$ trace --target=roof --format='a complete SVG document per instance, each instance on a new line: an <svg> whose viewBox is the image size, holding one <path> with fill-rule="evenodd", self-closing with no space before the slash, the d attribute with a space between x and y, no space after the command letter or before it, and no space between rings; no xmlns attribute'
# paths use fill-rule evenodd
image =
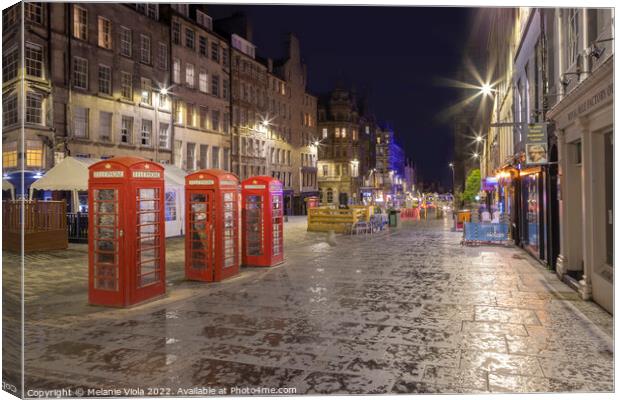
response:
<svg viewBox="0 0 620 400"><path fill-rule="evenodd" d="M120 157L115 157L103 160L98 160L92 164L93 166L98 163L109 163L111 162L122 165L128 168L130 168L135 165L141 163L154 164L162 167L161 164L156 163L139 157L125 156L118 156Z"/></svg>
<svg viewBox="0 0 620 400"><path fill-rule="evenodd" d="M2 190L14 190L14 186L11 182L6 179L2 179Z"/></svg>
<svg viewBox="0 0 620 400"><path fill-rule="evenodd" d="M64 159L49 170L39 179L32 183L31 190L83 191L88 191L89 167L101 161L108 161L112 159L104 160L92 158L70 157L65 157ZM164 175L165 185L174 185L183 186L184 182L185 172L176 166L168 165L164 165L165 170ZM145 162L145 160L137 157L117 157L113 160L129 166L139 162Z"/></svg>

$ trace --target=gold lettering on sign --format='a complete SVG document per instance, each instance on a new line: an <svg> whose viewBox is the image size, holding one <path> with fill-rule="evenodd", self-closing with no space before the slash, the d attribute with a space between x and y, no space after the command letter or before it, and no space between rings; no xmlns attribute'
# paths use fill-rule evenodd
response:
<svg viewBox="0 0 620 400"><path fill-rule="evenodd" d="M230 180L222 180L219 182L223 185L236 185L237 183L236 181Z"/></svg>
<svg viewBox="0 0 620 400"><path fill-rule="evenodd" d="M245 188L248 189L264 189L267 187L264 185L258 185L248 184L250 185L245 185Z"/></svg>
<svg viewBox="0 0 620 400"><path fill-rule="evenodd" d="M199 179L197 180L189 180L189 185L213 185L215 181L211 180L203 180Z"/></svg>
<svg viewBox="0 0 620 400"><path fill-rule="evenodd" d="M133 171L131 175L135 178L160 178L161 176L160 172L158 171Z"/></svg>
<svg viewBox="0 0 620 400"><path fill-rule="evenodd" d="M94 171L93 173L93 177L96 178L122 178L124 175L124 171Z"/></svg>

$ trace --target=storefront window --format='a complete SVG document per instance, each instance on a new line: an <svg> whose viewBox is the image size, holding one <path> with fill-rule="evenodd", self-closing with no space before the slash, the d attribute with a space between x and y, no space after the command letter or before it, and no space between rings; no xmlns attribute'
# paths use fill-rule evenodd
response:
<svg viewBox="0 0 620 400"><path fill-rule="evenodd" d="M539 247L539 234L538 236L539 228L539 205L538 200L539 196L538 189L538 183L537 174L532 174L527 177L527 224L528 240L527 242L531 248L537 251Z"/></svg>

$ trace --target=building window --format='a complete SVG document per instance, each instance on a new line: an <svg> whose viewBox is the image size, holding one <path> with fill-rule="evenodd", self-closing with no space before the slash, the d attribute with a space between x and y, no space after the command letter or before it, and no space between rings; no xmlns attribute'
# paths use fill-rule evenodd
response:
<svg viewBox="0 0 620 400"><path fill-rule="evenodd" d="M32 76L42 78L43 76L43 51L41 46L29 43L26 43L25 50L25 58L26 74Z"/></svg>
<svg viewBox="0 0 620 400"><path fill-rule="evenodd" d="M212 164L212 168L218 168L220 167L219 162L219 147L215 146L212 146L212 158L211 156Z"/></svg>
<svg viewBox="0 0 620 400"><path fill-rule="evenodd" d="M208 91L208 79L206 70L202 69L201 69L199 73L199 90L202 92L207 93Z"/></svg>
<svg viewBox="0 0 620 400"><path fill-rule="evenodd" d="M112 48L112 25L111 21L100 16L98 18L98 45L103 48L110 49Z"/></svg>
<svg viewBox="0 0 620 400"><path fill-rule="evenodd" d="M126 72L121 72L121 94L122 98L132 100L132 76L130 73Z"/></svg>
<svg viewBox="0 0 620 400"><path fill-rule="evenodd" d="M74 112L74 136L80 138L88 138L88 108L75 107Z"/></svg>
<svg viewBox="0 0 620 400"><path fill-rule="evenodd" d="M29 167L42 167L43 153L42 142L38 141L28 140L26 143L26 165Z"/></svg>
<svg viewBox="0 0 620 400"><path fill-rule="evenodd" d="M99 115L99 126L100 124L99 132L99 136L101 141L109 142L111 140L112 124L112 113L108 112L101 111Z"/></svg>
<svg viewBox="0 0 620 400"><path fill-rule="evenodd" d="M212 42L211 45L211 57L213 61L218 62L219 62L219 43L215 42Z"/></svg>
<svg viewBox="0 0 620 400"><path fill-rule="evenodd" d="M193 143L189 143L188 141L186 148L186 168L191 171L195 169L195 144Z"/></svg>
<svg viewBox="0 0 620 400"><path fill-rule="evenodd" d="M187 62L186 67L186 72L185 77L186 85L191 88L193 88L195 84L194 69L194 65Z"/></svg>
<svg viewBox="0 0 620 400"><path fill-rule="evenodd" d="M180 83L181 79L181 63L180 59L176 58L173 61L173 82L176 83Z"/></svg>
<svg viewBox="0 0 620 400"><path fill-rule="evenodd" d="M346 138L346 128L343 127L341 130L341 136L342 138Z"/></svg>
<svg viewBox="0 0 620 400"><path fill-rule="evenodd" d="M208 108L203 106L200 106L199 111L199 116L200 120L199 121L199 125L201 129L208 129Z"/></svg>
<svg viewBox="0 0 620 400"><path fill-rule="evenodd" d="M132 53L132 31L128 28L121 26L120 29L120 52L122 56L131 57Z"/></svg>
<svg viewBox="0 0 620 400"><path fill-rule="evenodd" d="M43 24L42 5L40 2L25 2L25 15L27 21L38 24Z"/></svg>
<svg viewBox="0 0 620 400"><path fill-rule="evenodd" d="M569 66L577 62L578 52L578 37L579 33L578 28L579 24L578 19L578 9L572 8L568 10L568 47Z"/></svg>
<svg viewBox="0 0 620 400"><path fill-rule="evenodd" d="M148 105L152 105L152 87L151 80L147 78L141 78L141 103Z"/></svg>
<svg viewBox="0 0 620 400"><path fill-rule="evenodd" d="M2 63L3 72L3 84L17 77L18 66L18 62L19 56L17 47L13 47L9 50L5 52L4 51Z"/></svg>
<svg viewBox="0 0 620 400"><path fill-rule="evenodd" d="M3 22L3 30L5 31L9 29L12 25L17 23L17 19L18 9L19 5L15 5L3 10L2 14Z"/></svg>
<svg viewBox="0 0 620 400"><path fill-rule="evenodd" d="M189 103L186 103L186 110L185 108L186 114L186 125L189 126L195 126L194 115L194 105Z"/></svg>
<svg viewBox="0 0 620 400"><path fill-rule="evenodd" d="M340 129L341 128L337 127L335 129L335 137L338 138L340 137Z"/></svg>
<svg viewBox="0 0 620 400"><path fill-rule="evenodd" d="M73 27L74 31L74 37L83 40L87 40L87 32L88 34L87 23L88 15L87 10L81 7L74 5Z"/></svg>
<svg viewBox="0 0 620 400"><path fill-rule="evenodd" d="M144 146L150 147L151 145L152 131L152 121L150 120L143 119L142 121L141 138L141 145Z"/></svg>
<svg viewBox="0 0 620 400"><path fill-rule="evenodd" d="M73 83L74 87L83 89L87 89L88 79L88 60L78 57L74 57Z"/></svg>
<svg viewBox="0 0 620 400"><path fill-rule="evenodd" d="M229 80L225 79L223 81L223 86L222 90L223 96L224 99L228 100L229 96Z"/></svg>
<svg viewBox="0 0 620 400"><path fill-rule="evenodd" d="M99 93L110 95L112 94L111 75L111 68L107 66L103 65L99 65L98 78L98 85Z"/></svg>
<svg viewBox="0 0 620 400"><path fill-rule="evenodd" d="M219 76L217 75L213 75L212 78L212 90L211 92L214 96L219 97Z"/></svg>
<svg viewBox="0 0 620 400"><path fill-rule="evenodd" d="M230 114L228 113L224 113L223 120L223 132L225 133L229 133L230 124L229 117L230 119Z"/></svg>
<svg viewBox="0 0 620 400"><path fill-rule="evenodd" d="M9 143L3 143L3 153L2 164L3 168L10 168L17 167L17 142L13 142Z"/></svg>
<svg viewBox="0 0 620 400"><path fill-rule="evenodd" d="M195 44L195 32L192 30L186 27L185 32L185 45L187 48L191 48L193 51Z"/></svg>
<svg viewBox="0 0 620 400"><path fill-rule="evenodd" d="M146 4L146 15L150 18L155 19L153 20L158 20L158 4Z"/></svg>
<svg viewBox="0 0 620 400"><path fill-rule="evenodd" d="M158 64L160 69L165 70L169 69L168 68L168 53L167 44L159 42L159 60Z"/></svg>
<svg viewBox="0 0 620 400"><path fill-rule="evenodd" d="M214 131L220 131L220 112L216 110L212 110L211 115L212 119L211 120L211 129Z"/></svg>
<svg viewBox="0 0 620 400"><path fill-rule="evenodd" d="M199 53L203 56L208 56L207 51L207 38L203 36L200 36L199 39Z"/></svg>
<svg viewBox="0 0 620 400"><path fill-rule="evenodd" d="M328 137L328 130L327 128L323 128L322 131L322 138L324 138L324 139Z"/></svg>
<svg viewBox="0 0 620 400"><path fill-rule="evenodd" d="M229 63L228 47L222 47L222 62L223 66L227 67Z"/></svg>
<svg viewBox="0 0 620 400"><path fill-rule="evenodd" d="M130 144L132 143L133 121L133 117L125 116L123 116L122 119L121 126L120 139L121 143Z"/></svg>
<svg viewBox="0 0 620 400"><path fill-rule="evenodd" d="M32 92L28 92L26 98L26 122L33 124L42 124L42 96L38 94Z"/></svg>
<svg viewBox="0 0 620 400"><path fill-rule="evenodd" d="M17 124L18 122L17 94L14 93L9 95L3 95L2 103L3 121L3 126L6 127Z"/></svg>
<svg viewBox="0 0 620 400"><path fill-rule="evenodd" d="M170 144L169 141L169 124L164 123L160 123L159 128L159 146L160 148L169 149Z"/></svg>
<svg viewBox="0 0 620 400"><path fill-rule="evenodd" d="M140 61L145 64L150 64L151 62L151 41L150 37L145 35L141 35L141 54Z"/></svg>
<svg viewBox="0 0 620 400"><path fill-rule="evenodd" d="M174 10L185 16L188 16L189 12L189 5L187 4L183 4L177 3L171 5Z"/></svg>
<svg viewBox="0 0 620 400"><path fill-rule="evenodd" d="M180 39L180 23L176 22L173 22L172 25L172 38L173 44L181 45L180 44L181 40Z"/></svg>
<svg viewBox="0 0 620 400"><path fill-rule="evenodd" d="M333 192L332 188L327 188L326 195L327 199L327 203L331 204L332 202L333 204Z"/></svg>

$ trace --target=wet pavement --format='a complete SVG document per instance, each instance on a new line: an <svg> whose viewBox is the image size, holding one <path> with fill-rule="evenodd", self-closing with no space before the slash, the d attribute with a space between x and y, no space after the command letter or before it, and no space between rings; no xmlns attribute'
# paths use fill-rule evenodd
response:
<svg viewBox="0 0 620 400"><path fill-rule="evenodd" d="M306 232L305 218L293 217L285 225L285 263L273 269L242 269L241 276L219 283L188 282L183 279L183 239L167 240L167 296L129 309L112 309L87 305L87 257L85 245L71 245L69 250L27 255L25 278L26 317L25 350L26 390L73 389L72 394L112 394L87 389L140 389L121 394L205 395L204 388L219 388L230 394L232 388L293 388L296 393L348 393L352 394L613 391L613 362L612 317L593 303L582 301L575 292L520 250L503 246L461 247L459 233L451 232L449 219L406 223L401 228L366 236L337 236L335 245L328 244L326 234ZM5 267L15 260L11 253L3 252Z"/></svg>

